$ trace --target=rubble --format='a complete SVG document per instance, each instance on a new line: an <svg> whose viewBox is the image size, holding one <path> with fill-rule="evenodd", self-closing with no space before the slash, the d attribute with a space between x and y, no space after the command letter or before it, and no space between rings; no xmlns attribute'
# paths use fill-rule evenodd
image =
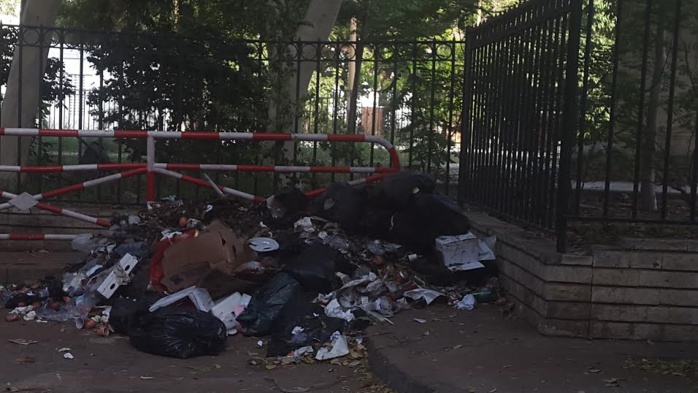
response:
<svg viewBox="0 0 698 393"><path fill-rule="evenodd" d="M283 364L309 359L323 361L345 356L361 346L361 331L372 323L389 323L394 314L411 307L426 307L438 301L468 311L478 304L491 303L501 298L493 262L494 238L480 239L470 232L469 220L451 200L435 193L435 183L429 175L405 172L391 176L377 184L359 189L340 182L329 186L324 194L312 200L296 189L287 189L256 206L223 197L207 204L193 204L171 197L153 204L139 214L114 218L108 236L81 235L71 245L86 255L81 262L67 267L63 275L20 286L0 287L0 298L11 311L6 318L8 322L24 320L72 322L76 327L103 336L113 333L127 335L133 348L147 353L182 358L223 352L227 337L241 332L243 336L268 337L267 356L280 358Z"/></svg>

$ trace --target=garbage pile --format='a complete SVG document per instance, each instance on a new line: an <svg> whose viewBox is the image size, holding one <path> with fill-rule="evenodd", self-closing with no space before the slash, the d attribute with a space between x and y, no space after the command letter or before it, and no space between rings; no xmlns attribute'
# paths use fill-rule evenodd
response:
<svg viewBox="0 0 698 393"><path fill-rule="evenodd" d="M99 335L126 334L132 346L139 351L178 358L218 354L225 350L227 336L269 337L266 355L297 361L303 357L326 360L345 356L361 345L361 332L372 323L391 323L390 318L402 310L441 301L460 309L471 309L479 302L496 302L501 296L497 283L493 239L479 239L471 233L468 219L455 203L435 192L435 180L423 173L404 172L385 177L381 182L359 188L343 183L332 184L318 198L310 199L297 189L287 189L256 206L223 197L208 204L189 204L170 196L137 215L115 218L107 236L82 235L73 241L73 248L87 254L83 262L69 266L61 277L48 277L30 286L0 288L5 307L11 310L6 321L24 320L70 322L80 329L95 329Z"/></svg>

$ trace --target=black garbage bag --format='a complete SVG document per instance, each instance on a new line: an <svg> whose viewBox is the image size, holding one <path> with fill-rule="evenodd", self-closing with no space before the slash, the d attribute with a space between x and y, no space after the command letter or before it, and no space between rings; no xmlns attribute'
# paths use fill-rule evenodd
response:
<svg viewBox="0 0 698 393"><path fill-rule="evenodd" d="M470 232L470 224L468 219L457 205L445 196L434 194L418 193L413 196L407 208L399 211L392 217L391 224L387 240L399 244L407 246L411 250L421 253L425 253L432 249L436 238L440 236L464 234Z"/></svg>
<svg viewBox="0 0 698 393"><path fill-rule="evenodd" d="M184 359L199 356L209 355L214 356L225 350L227 330L223 322L211 314L197 310L189 309L174 309L165 308L151 312L139 313L132 319L128 329L130 344L139 351L157 355Z"/></svg>
<svg viewBox="0 0 698 393"><path fill-rule="evenodd" d="M280 272L253 296L247 308L236 318L237 322L241 324L241 330L244 335L249 336L263 336L268 335L274 322L275 322L284 306L297 294L300 288L300 284L291 276L284 272Z"/></svg>
<svg viewBox="0 0 698 393"><path fill-rule="evenodd" d="M358 233L360 229L360 225L367 203L364 193L346 183L334 183L326 188L324 193L314 200L310 210L312 214L336 223L348 234L354 234Z"/></svg>
<svg viewBox="0 0 698 393"><path fill-rule="evenodd" d="M131 298L123 297L114 298L111 302L111 308L109 316L109 324L117 334L128 335L128 330L132 320L137 314L147 312L151 305L166 295L158 292L149 292L143 294L136 300Z"/></svg>
<svg viewBox="0 0 698 393"><path fill-rule="evenodd" d="M288 272L292 277L296 279L304 290L317 293L328 293L333 290L338 280L336 276L338 261L342 258L342 254L333 248L323 244L316 243L308 246L298 254L282 262L284 271Z"/></svg>
<svg viewBox="0 0 698 393"><path fill-rule="evenodd" d="M419 273L427 283L440 286L451 286L461 281L461 276L447 268L439 258L432 253L432 254L409 261L410 266L414 272Z"/></svg>
<svg viewBox="0 0 698 393"><path fill-rule="evenodd" d="M423 193L430 194L434 192L436 185L434 177L427 173L406 171L388 175L379 182L368 187L368 197L371 204L378 207L392 209L395 211L407 207L410 202L412 196L418 193Z"/></svg>
<svg viewBox="0 0 698 393"><path fill-rule="evenodd" d="M410 208L420 212L423 217L428 218L427 221L429 230L438 236L453 235L458 235L468 233L471 228L469 220L458 205L452 200L444 195L419 193L414 195L410 204Z"/></svg>
<svg viewBox="0 0 698 393"><path fill-rule="evenodd" d="M134 316L139 312L145 312L149 309L135 300L120 297L115 299L112 303L112 308L109 315L109 324L116 334L128 335L129 324Z"/></svg>
<svg viewBox="0 0 698 393"><path fill-rule="evenodd" d="M307 196L300 190L296 188L289 187L281 190L280 192L268 199L267 204L273 218L281 218L302 213L307 211L310 203L310 198Z"/></svg>
<svg viewBox="0 0 698 393"><path fill-rule="evenodd" d="M278 318L272 326L271 337L267 351L267 357L285 356L290 352L305 346L327 342L335 331L345 332L348 328L348 322L341 319L326 316L322 307L312 302L314 295L306 293L300 293L283 308ZM295 328L300 328L298 332L294 334Z"/></svg>
<svg viewBox="0 0 698 393"><path fill-rule="evenodd" d="M364 215L360 223L362 233L371 238L386 239L390 230L392 217L395 212L393 209L377 207L372 205L369 205L366 210Z"/></svg>

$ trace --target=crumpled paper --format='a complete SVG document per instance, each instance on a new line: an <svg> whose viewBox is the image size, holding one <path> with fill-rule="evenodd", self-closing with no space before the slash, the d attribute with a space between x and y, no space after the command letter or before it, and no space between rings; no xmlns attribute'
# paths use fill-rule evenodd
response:
<svg viewBox="0 0 698 393"><path fill-rule="evenodd" d="M345 356L350 353L349 349L348 344L346 337L338 332L334 332L332 336L331 341L332 348L323 347L319 349L315 357L316 360L327 360Z"/></svg>

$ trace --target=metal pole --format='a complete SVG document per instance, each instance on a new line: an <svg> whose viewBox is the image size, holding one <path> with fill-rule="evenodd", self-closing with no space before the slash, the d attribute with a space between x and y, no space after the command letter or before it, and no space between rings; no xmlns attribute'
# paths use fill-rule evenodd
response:
<svg viewBox="0 0 698 393"><path fill-rule="evenodd" d="M155 201L155 145L155 141L154 137L149 135L147 138L147 163L146 186L146 195L147 205Z"/></svg>
<svg viewBox="0 0 698 393"><path fill-rule="evenodd" d="M466 35L464 63L464 72L463 76L464 80L463 89L463 104L461 119L461 147L459 155L458 193L457 197L459 204L463 204L466 199L466 171L472 170L465 164L469 161L466 158L470 145L469 141L471 132L470 125L470 108L472 101L472 87L473 81L469 80L471 73L472 54L471 51L471 37L473 30L469 27L466 31Z"/></svg>
<svg viewBox="0 0 698 393"><path fill-rule="evenodd" d="M578 70L581 28L582 5L580 0L571 0L568 47L565 82L564 116L560 132L561 148L559 169L556 220L557 246L558 253L566 251L567 233L567 212L571 188L570 177L572 151L578 119Z"/></svg>

